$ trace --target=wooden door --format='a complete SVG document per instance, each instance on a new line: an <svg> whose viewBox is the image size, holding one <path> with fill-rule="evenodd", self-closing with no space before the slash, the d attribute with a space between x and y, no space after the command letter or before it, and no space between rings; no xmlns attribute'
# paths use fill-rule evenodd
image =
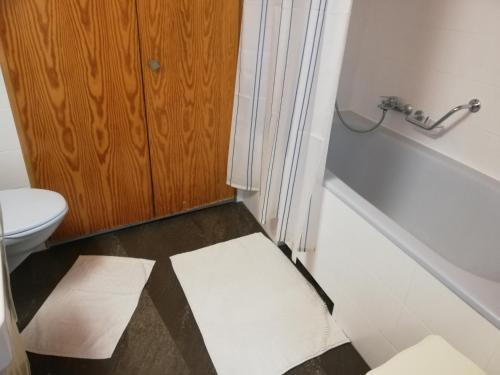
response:
<svg viewBox="0 0 500 375"><path fill-rule="evenodd" d="M143 71L150 145L155 211L156 216L162 216L234 197L234 191L226 185L226 170L237 60L241 6L240 0L137 0Z"/></svg>
<svg viewBox="0 0 500 375"><path fill-rule="evenodd" d="M153 214L151 181L141 73L135 0L0 0L0 32L3 68L32 185L60 192L68 200L70 211L57 233L58 239L82 235L151 218Z"/></svg>

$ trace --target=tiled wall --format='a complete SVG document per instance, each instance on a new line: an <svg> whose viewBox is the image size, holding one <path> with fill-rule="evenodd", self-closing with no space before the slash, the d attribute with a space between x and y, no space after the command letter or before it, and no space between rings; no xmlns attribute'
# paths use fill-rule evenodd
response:
<svg viewBox="0 0 500 375"><path fill-rule="evenodd" d="M454 106L468 102L473 97L480 98L484 106L479 113L468 116L440 138L434 139L417 131L403 119L401 114L391 113L387 121L388 127L448 156L500 180L500 120L497 111L500 100L500 49L498 39L500 32L500 0L354 0L345 58L338 95L342 109L349 109L373 120L377 120L380 115L377 105L381 95L399 95L436 119Z"/></svg>
<svg viewBox="0 0 500 375"><path fill-rule="evenodd" d="M400 351L416 343L431 333L441 335L451 344L481 367L489 374L500 375L500 331L454 294L325 187L317 250L301 255L301 259L311 273L335 303L334 314L357 349L371 367L376 367Z"/></svg>
<svg viewBox="0 0 500 375"><path fill-rule="evenodd" d="M27 174L25 165L21 151L20 145L13 118L2 75L0 73L0 190L10 188L25 187L30 185Z"/></svg>

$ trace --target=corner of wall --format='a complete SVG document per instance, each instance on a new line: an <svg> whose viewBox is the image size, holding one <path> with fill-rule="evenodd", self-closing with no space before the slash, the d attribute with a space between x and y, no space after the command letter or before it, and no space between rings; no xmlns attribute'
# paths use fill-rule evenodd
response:
<svg viewBox="0 0 500 375"><path fill-rule="evenodd" d="M12 188L29 187L30 184L18 136L15 125L11 107L8 98L5 83L0 73L0 190Z"/></svg>

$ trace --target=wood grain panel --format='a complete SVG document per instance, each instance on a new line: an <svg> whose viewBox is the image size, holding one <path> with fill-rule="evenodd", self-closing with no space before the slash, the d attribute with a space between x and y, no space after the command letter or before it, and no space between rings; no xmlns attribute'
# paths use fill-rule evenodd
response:
<svg viewBox="0 0 500 375"><path fill-rule="evenodd" d="M135 0L0 0L0 34L3 57L3 69L15 115L18 130L33 186L58 191L68 200L70 211L55 236L59 239L82 235L151 218L153 213L149 158L140 62Z"/></svg>
<svg viewBox="0 0 500 375"><path fill-rule="evenodd" d="M233 197L235 191L226 185L226 170L237 60L241 4L239 0L141 0L137 2L142 54L143 72L150 143L155 210L156 216L162 216ZM162 66L156 72L148 68L148 61L153 58L159 60Z"/></svg>

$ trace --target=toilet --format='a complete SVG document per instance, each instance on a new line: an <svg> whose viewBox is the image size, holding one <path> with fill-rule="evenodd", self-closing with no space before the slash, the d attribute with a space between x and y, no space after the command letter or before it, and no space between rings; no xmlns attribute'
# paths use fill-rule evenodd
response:
<svg viewBox="0 0 500 375"><path fill-rule="evenodd" d="M30 188L0 190L0 206L3 214L4 236L4 242L6 247L7 261L10 273L24 260L32 253L38 251L46 249L45 242L57 228L63 219L68 210L67 204L63 196L58 193L46 190Z"/></svg>

